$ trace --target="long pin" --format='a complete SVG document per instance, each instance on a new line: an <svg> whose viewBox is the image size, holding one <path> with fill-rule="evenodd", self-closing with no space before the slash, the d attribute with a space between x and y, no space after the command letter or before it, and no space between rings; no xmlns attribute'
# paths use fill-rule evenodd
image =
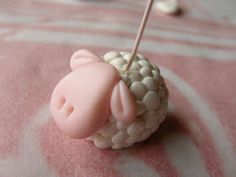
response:
<svg viewBox="0 0 236 177"><path fill-rule="evenodd" d="M143 33L145 29L149 15L150 15L150 12L152 8L153 2L155 0L149 0L147 6L145 10L141 24L139 28L139 30L134 44L133 47L130 59L129 60L128 64L126 68L126 71L128 71L131 65L135 58L140 42L143 35Z"/></svg>

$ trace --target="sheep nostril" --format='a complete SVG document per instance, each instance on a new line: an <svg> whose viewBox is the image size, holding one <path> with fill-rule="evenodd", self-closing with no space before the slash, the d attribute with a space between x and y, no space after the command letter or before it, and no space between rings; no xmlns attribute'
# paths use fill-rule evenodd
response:
<svg viewBox="0 0 236 177"><path fill-rule="evenodd" d="M71 115L74 110L74 107L72 106L68 106L67 113L67 118Z"/></svg>
<svg viewBox="0 0 236 177"><path fill-rule="evenodd" d="M67 105L63 107L65 108L62 108L60 112L63 116L64 120L65 119L69 118L72 113L73 113L74 109L74 107L70 105L66 104Z"/></svg>
<svg viewBox="0 0 236 177"><path fill-rule="evenodd" d="M58 116L64 119L68 118L73 112L74 111L74 107L70 104L70 102L67 98L62 96L62 97L59 98L57 104L57 106Z"/></svg>
<svg viewBox="0 0 236 177"><path fill-rule="evenodd" d="M66 98L64 97L60 97L58 101L58 106L57 107L59 110L63 107L66 102Z"/></svg>

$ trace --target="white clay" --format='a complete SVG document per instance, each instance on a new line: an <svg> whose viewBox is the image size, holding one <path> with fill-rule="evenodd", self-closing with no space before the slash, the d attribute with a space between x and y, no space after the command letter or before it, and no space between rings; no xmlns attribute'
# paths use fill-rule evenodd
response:
<svg viewBox="0 0 236 177"><path fill-rule="evenodd" d="M146 122L146 128L152 128L153 124L157 124L158 123L158 119L155 118L159 116L158 115L156 111L147 111L143 116L143 118Z"/></svg>
<svg viewBox="0 0 236 177"><path fill-rule="evenodd" d="M118 121L116 123L117 128L121 130L125 129L130 125L125 123Z"/></svg>
<svg viewBox="0 0 236 177"><path fill-rule="evenodd" d="M152 70L153 78L157 80L159 84L159 72L156 70Z"/></svg>
<svg viewBox="0 0 236 177"><path fill-rule="evenodd" d="M142 67L142 69L140 70L140 74L145 77L149 77L148 76L152 77L152 71L150 67L146 66Z"/></svg>
<svg viewBox="0 0 236 177"><path fill-rule="evenodd" d="M137 55L128 73L121 72L121 68L125 67L131 55L127 52L110 52L104 56L106 62L115 66L119 71L123 80L124 80L134 96L136 100L137 109L136 116L137 116L135 120L129 124L118 121L111 115L104 126L97 132L88 139L94 142L95 145L100 148L106 148L110 147L113 149L119 149L129 147L133 145L134 143L142 141L146 139L154 132L159 128L159 126L163 121L166 116L167 111L168 95L168 91L162 78L158 67L152 64L141 55Z"/></svg>
<svg viewBox="0 0 236 177"><path fill-rule="evenodd" d="M132 83L130 87L130 89L131 91L138 100L142 100L142 99L145 95L147 91L147 89L143 83L141 82L136 81Z"/></svg>
<svg viewBox="0 0 236 177"><path fill-rule="evenodd" d="M102 136L106 137L110 137L117 133L117 127L111 122L110 122L106 124L98 131L100 132Z"/></svg>
<svg viewBox="0 0 236 177"><path fill-rule="evenodd" d="M137 101L136 103L137 109L136 115L139 116L141 116L146 110L145 105L141 102Z"/></svg>
<svg viewBox="0 0 236 177"><path fill-rule="evenodd" d="M99 148L107 148L111 146L112 145L112 141L111 143L110 139L100 136L94 139L94 144Z"/></svg>
<svg viewBox="0 0 236 177"><path fill-rule="evenodd" d="M167 14L175 14L179 11L179 7L178 2L177 0L160 0L156 2L155 7L160 11Z"/></svg>
<svg viewBox="0 0 236 177"><path fill-rule="evenodd" d="M160 107L160 98L157 92L153 91L148 91L148 92L143 99L143 101L147 109L151 111L151 110L155 110L158 109L159 105Z"/></svg>
<svg viewBox="0 0 236 177"><path fill-rule="evenodd" d="M122 130L120 131L112 137L112 142L115 144L121 144L125 141L128 136L127 132L124 130Z"/></svg>
<svg viewBox="0 0 236 177"><path fill-rule="evenodd" d="M115 58L121 57L120 56L119 52L112 51L108 53L104 56L104 60L107 62L109 62Z"/></svg>
<svg viewBox="0 0 236 177"><path fill-rule="evenodd" d="M139 71L139 70L142 66L136 62L133 62L131 66L131 70L138 71Z"/></svg>
<svg viewBox="0 0 236 177"><path fill-rule="evenodd" d="M156 81L151 77L145 77L142 81L145 86L146 86L148 90L151 90L156 91L158 86L156 83Z"/></svg>
<svg viewBox="0 0 236 177"><path fill-rule="evenodd" d="M138 121L135 121L131 124L127 130L128 134L131 136L136 136L140 134L141 132L142 134L142 132L145 128L145 122L141 120L136 120Z"/></svg>
<svg viewBox="0 0 236 177"><path fill-rule="evenodd" d="M146 60L141 60L137 62L143 67L148 66L150 66L150 62L149 62Z"/></svg>

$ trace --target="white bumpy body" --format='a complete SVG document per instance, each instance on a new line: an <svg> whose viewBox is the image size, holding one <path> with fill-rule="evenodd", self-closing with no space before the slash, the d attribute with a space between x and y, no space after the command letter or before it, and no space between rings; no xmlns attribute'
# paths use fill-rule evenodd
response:
<svg viewBox="0 0 236 177"><path fill-rule="evenodd" d="M141 55L137 55L128 72L124 72L131 54L127 52L108 52L104 57L104 61L114 66L119 72L122 78L125 82L134 96L136 100L137 108L137 116L135 120L129 124L125 124L116 120L111 114L110 118L106 122L104 126L97 132L90 137L88 139L94 142L95 145L100 148L108 148L119 149L132 146L134 143L142 141L148 138L151 134L157 130L165 118L167 113L168 99L168 91L162 76L160 74L160 70L156 65L152 64L146 59Z"/></svg>

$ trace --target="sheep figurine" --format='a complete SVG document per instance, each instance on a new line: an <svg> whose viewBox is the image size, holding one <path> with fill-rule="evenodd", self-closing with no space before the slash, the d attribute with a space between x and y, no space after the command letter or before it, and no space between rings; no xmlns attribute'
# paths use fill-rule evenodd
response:
<svg viewBox="0 0 236 177"><path fill-rule="evenodd" d="M71 137L79 139L85 138L94 143L99 148L107 148L118 149L130 147L135 143L143 141L148 138L151 134L157 130L165 118L167 113L168 99L168 90L159 69L155 64L151 64L145 57L139 54L136 56L128 72L125 69L130 58L131 54L127 52L117 52L113 51L106 54L101 58L87 50L79 50L72 56L70 64L72 71L58 83L53 92L50 106L52 115L56 123L61 130Z"/></svg>

